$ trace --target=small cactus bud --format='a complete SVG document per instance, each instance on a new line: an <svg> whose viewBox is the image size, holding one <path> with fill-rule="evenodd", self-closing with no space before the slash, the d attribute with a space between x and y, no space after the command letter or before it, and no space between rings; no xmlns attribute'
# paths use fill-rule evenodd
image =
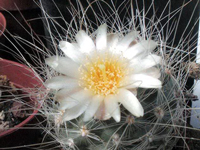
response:
<svg viewBox="0 0 200 150"><path fill-rule="evenodd" d="M119 134L114 134L112 137L112 142L116 145L118 145L120 141L120 137Z"/></svg>
<svg viewBox="0 0 200 150"><path fill-rule="evenodd" d="M167 75L171 75L171 72L169 68L167 68L166 67L165 72Z"/></svg>
<svg viewBox="0 0 200 150"><path fill-rule="evenodd" d="M55 119L55 125L60 126L60 124L64 123L63 122L62 115L63 117L64 111L60 111L60 113L56 115L54 121Z"/></svg>
<svg viewBox="0 0 200 150"><path fill-rule="evenodd" d="M80 130L81 136L84 137L88 135L89 134L89 130L87 130L86 126L82 126Z"/></svg>
<svg viewBox="0 0 200 150"><path fill-rule="evenodd" d="M156 116L158 119L162 119L164 116L164 110L162 108L158 107L157 106L154 110L155 117Z"/></svg>
<svg viewBox="0 0 200 150"><path fill-rule="evenodd" d="M153 142L153 134L152 133L148 133L147 136L148 141L149 143Z"/></svg>
<svg viewBox="0 0 200 150"><path fill-rule="evenodd" d="M135 117L131 115L128 115L126 119L126 122L130 125L135 123Z"/></svg>
<svg viewBox="0 0 200 150"><path fill-rule="evenodd" d="M74 140L70 138L70 139L67 140L67 145L72 148L75 146L74 141Z"/></svg>
<svg viewBox="0 0 200 150"><path fill-rule="evenodd" d="M200 79L200 64L198 64L194 62L190 62L188 65L188 68L186 69L189 69L189 77L196 79Z"/></svg>

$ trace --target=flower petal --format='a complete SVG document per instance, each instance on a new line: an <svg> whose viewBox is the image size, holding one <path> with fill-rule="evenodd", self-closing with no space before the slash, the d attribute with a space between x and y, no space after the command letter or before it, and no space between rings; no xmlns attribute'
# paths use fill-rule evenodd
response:
<svg viewBox="0 0 200 150"><path fill-rule="evenodd" d="M94 50L95 50L95 46L93 40L84 32L86 31L81 30L77 33L76 38L76 40L80 48L80 51L83 53L89 53Z"/></svg>
<svg viewBox="0 0 200 150"><path fill-rule="evenodd" d="M131 89L129 89L130 92L136 96L137 96L137 89L135 88Z"/></svg>
<svg viewBox="0 0 200 150"><path fill-rule="evenodd" d="M120 89L119 91L118 98L119 102L131 113L135 116L138 117L140 117L144 115L144 110L142 106L134 94L133 94L129 91L125 89Z"/></svg>
<svg viewBox="0 0 200 150"><path fill-rule="evenodd" d="M137 73L152 67L161 63L162 59L160 56L154 54L150 54L152 55L149 55L143 59L133 59L130 64L130 68L133 68L134 73Z"/></svg>
<svg viewBox="0 0 200 150"><path fill-rule="evenodd" d="M50 57L45 60L46 64L53 68L56 71L60 73L64 74L73 78L79 78L79 70L78 72L79 65L75 63L75 62L68 58L64 57L53 56L51 57Z"/></svg>
<svg viewBox="0 0 200 150"><path fill-rule="evenodd" d="M74 119L75 119L85 112L85 111L87 108L89 104L89 100L85 101L83 102L85 103L80 103L80 104L70 109L66 110L63 116L63 121L68 121Z"/></svg>
<svg viewBox="0 0 200 150"><path fill-rule="evenodd" d="M90 103L86 111L85 112L84 116L83 121L85 121L85 122L90 120L95 114L104 98L104 96L97 95L92 98Z"/></svg>
<svg viewBox="0 0 200 150"><path fill-rule="evenodd" d="M85 89L72 93L70 96L69 92L65 93L65 90L63 90L59 91L56 95L56 100L60 103L59 110L62 110L69 109L77 105L78 105L83 102L88 100L91 96L92 98L92 95L90 91L86 90L83 90Z"/></svg>
<svg viewBox="0 0 200 150"><path fill-rule="evenodd" d="M138 87L145 88L161 88L162 84L161 81L156 78L143 74L133 74L133 75L125 77L123 81L122 81L124 88L125 88L129 89Z"/></svg>
<svg viewBox="0 0 200 150"><path fill-rule="evenodd" d="M80 63L82 59L83 55L79 50L78 46L77 46L74 44L70 43L66 41L60 41L59 44L60 49L63 51L65 55L74 61L78 63Z"/></svg>
<svg viewBox="0 0 200 150"><path fill-rule="evenodd" d="M113 50L116 46L118 42L118 35L113 33L114 34L111 34L107 35L107 45L108 49L109 49Z"/></svg>
<svg viewBox="0 0 200 150"><path fill-rule="evenodd" d="M117 100L118 100L117 96L115 95L110 95L106 96L106 97L104 101L105 101L105 106L108 113L114 118L116 122L120 122L121 116L120 112L120 108Z"/></svg>
<svg viewBox="0 0 200 150"><path fill-rule="evenodd" d="M145 54L143 53L147 53L147 54L156 48L157 44L157 43L152 40L144 40L142 41L141 41L127 49L128 50L125 50L123 54L125 58L130 59L131 59L136 56L142 53Z"/></svg>
<svg viewBox="0 0 200 150"><path fill-rule="evenodd" d="M132 41L134 41L137 37L139 33L138 31L133 31L129 33L123 38L122 39L118 44L116 50L117 52L124 51L128 48Z"/></svg>
<svg viewBox="0 0 200 150"><path fill-rule="evenodd" d="M144 70L141 72L140 73L153 77L158 79L158 77L159 79L161 75L160 70L154 67L150 67L152 68L149 68L145 70Z"/></svg>
<svg viewBox="0 0 200 150"><path fill-rule="evenodd" d="M47 81L46 81L45 85L46 83L47 88L58 90L62 88L77 88L79 87L78 82L78 80L64 76L56 76L58 77L54 77Z"/></svg>
<svg viewBox="0 0 200 150"><path fill-rule="evenodd" d="M64 99L70 96L70 95L74 95L73 94L78 92L82 90L82 88L80 87L76 88L65 88L58 91L55 95L55 100L58 102L60 102Z"/></svg>
<svg viewBox="0 0 200 150"><path fill-rule="evenodd" d="M96 49L99 50L106 49L107 45L107 26L108 25L104 24L100 26L97 31L96 44Z"/></svg>
<svg viewBox="0 0 200 150"><path fill-rule="evenodd" d="M99 107L97 111L98 112L96 112L94 117L97 119L102 120L107 120L111 118L111 116L107 111L105 107L105 102L103 101Z"/></svg>

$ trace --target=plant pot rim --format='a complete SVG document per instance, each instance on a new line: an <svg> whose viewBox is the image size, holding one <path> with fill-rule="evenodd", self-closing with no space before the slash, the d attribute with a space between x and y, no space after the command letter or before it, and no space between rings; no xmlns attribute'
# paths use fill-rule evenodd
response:
<svg viewBox="0 0 200 150"><path fill-rule="evenodd" d="M0 36L3 34L6 28L6 20L4 15L0 12Z"/></svg>
<svg viewBox="0 0 200 150"><path fill-rule="evenodd" d="M6 130L2 132L0 132L0 138L13 132L18 130L19 129L27 123L32 119L34 118L34 117L38 112L38 111L41 107L42 103L36 103L35 103L35 107L36 105L35 109L34 109L32 114L25 119L25 120L11 128L11 129ZM0 65L2 61L3 62L13 65L24 68L25 69L30 72L30 74L34 75L35 73L30 68L25 65L12 61L0 58ZM39 83L41 87L45 89L44 85L43 85L41 80L38 78L37 77L37 82ZM31 97L31 100L34 100L34 103L35 101L38 102L37 101L36 97ZM23 87L18 84L15 84L15 82L13 82L17 87ZM26 91L26 93L30 91L26 90L25 93ZM0 67L1 69L1 64ZM12 80L10 81L12 82Z"/></svg>

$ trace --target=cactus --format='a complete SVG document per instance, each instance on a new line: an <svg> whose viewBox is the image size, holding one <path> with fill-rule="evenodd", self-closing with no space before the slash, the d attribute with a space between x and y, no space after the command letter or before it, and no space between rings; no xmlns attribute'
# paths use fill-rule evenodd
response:
<svg viewBox="0 0 200 150"><path fill-rule="evenodd" d="M180 136L181 132L179 127L184 125L184 119L183 112L186 105L182 94L177 95L177 90L180 89L179 85L172 79L168 77L170 76L163 75L164 80L164 84L162 89L156 90L150 90L138 89L138 98L144 108L145 116L138 118L129 113L126 109L122 108L121 116L121 120L118 124L112 119L106 121L102 121L93 119L88 122L84 122L82 117L58 125L55 121L58 113L55 112L51 119L48 119L50 127L56 131L51 133L61 145L65 149L72 149L77 147L80 149L85 149L82 147L87 147L92 150L95 149L139 149L164 149L162 148L171 149L175 145L177 140L174 136ZM48 114L52 113L51 109Z"/></svg>
<svg viewBox="0 0 200 150"><path fill-rule="evenodd" d="M165 19L172 20L175 14L180 13L188 3L184 4L178 9L165 16L161 15L159 19L154 14L150 19L146 15L151 8L155 14L153 2L148 11L132 8L136 5L131 1L123 1L118 7L114 5L112 0L108 3L104 1L97 0L88 3L88 7L84 7L79 0L75 6L70 0L68 10L72 16L72 20L68 22L61 17L65 23L65 28L61 27L57 22L47 14L41 5L42 10L46 18L52 47L53 51L48 50L42 43L43 50L26 41L16 37L19 41L27 43L33 48L38 50L34 57L39 58L36 62L36 73L39 69L41 75L45 80L48 94L46 95L41 113L46 119L47 125L42 127L52 139L56 141L63 150L77 149L102 150L123 150L172 149L176 144L178 139L184 137L188 112L188 98L185 93L191 94L192 90L188 90L185 88L188 77L198 77L199 68L194 68L194 58L190 58L196 47L191 44L188 35L185 40L180 39L179 45L174 46L175 39L170 39L176 37L177 22L160 24ZM90 70L92 74L100 74L104 81L97 86L100 87L104 84L102 89L93 86L95 77L85 73L85 70ZM125 103L122 97L129 98L128 94L122 95L119 94L121 89L128 89L135 98L133 102ZM136 71L133 75L138 74L137 69L143 69L139 79L134 76L134 80L126 80L129 82L124 82L126 76ZM110 47L105 44L105 37L109 40L108 36L112 36L113 42ZM111 81L121 80L112 88L107 88ZM112 73L106 67L114 70L115 77L108 77L107 72ZM78 95L74 96L72 90L79 90L82 89L82 95ZM100 97L91 100L91 90L93 95L104 96L103 101ZM102 103L98 103L98 107L92 105L92 100L101 100ZM115 98L108 98L114 103L107 103L104 99L114 94ZM137 46L134 52L129 50L126 54L122 49L126 49ZM63 33L57 33L57 36L51 34L58 31L59 26ZM93 72L90 62L92 62L97 69ZM86 14L91 10L93 17ZM74 73L74 70L78 71L83 76ZM41 53L45 59L45 64L41 58ZM108 7L110 11L104 10L104 6ZM87 100L80 102L83 96ZM119 18L122 12L124 13L123 18ZM22 59L26 64L27 62L23 56ZM120 40L115 43L115 37ZM109 49L109 52L104 52L104 49ZM77 53L78 48L82 53ZM51 22L54 26L48 26ZM112 68L111 64L117 64ZM168 5L170 11L170 0ZM113 45L117 43L119 47ZM117 97L122 98L117 101ZM92 52L94 49L99 51ZM131 67L130 62L134 63ZM148 75L148 78L142 75ZM89 94L85 94L87 90ZM86 110L90 109L90 113ZM78 82L73 81L78 79ZM96 22L91 19L92 17ZM105 91L102 90L106 87Z"/></svg>
<svg viewBox="0 0 200 150"><path fill-rule="evenodd" d="M67 33L66 38L58 40L59 44L56 48L58 51L56 55L50 56L46 59L48 73L53 73L48 78L46 84L47 88L51 89L49 93L50 97L45 102L43 108L43 113L47 118L48 125L45 129L60 145L64 149L88 149L92 150L133 149L172 149L179 137L183 136L187 115L187 99L184 94L187 90L185 88L188 77L191 73L189 63L191 63L184 58L189 56L188 52L190 47L186 47L183 43L175 47L168 40L164 38L163 28L160 29L160 22L151 22L157 16L154 16L148 20L145 15L138 10L134 16L132 11L131 21L125 21L118 18L118 12L114 8L112 13L105 14L102 12L105 16L97 17L96 10L92 9L95 4L101 5L101 1L95 1L84 10L82 4L78 2L78 7L82 8L80 11L74 10L76 7L72 5L72 14L77 13L69 24L67 24ZM129 107L122 102L118 103L121 111L121 120L117 114L109 114L114 118L106 117L105 111L109 111L105 105L109 103L104 102L105 107L98 107L98 110L93 109L94 117L87 120L87 110L92 105L80 102L82 95L75 96L70 94L69 90L75 90L69 85L74 86L74 82L64 79L64 75L70 76L76 78L76 74L73 74L76 66L64 60L69 58L79 64L83 62L81 56L87 53L86 57L93 63L99 65L96 61L101 62L97 56L96 58L96 53L91 55L90 49L92 49L91 39L96 45L96 51L104 49L104 43L106 26L104 23L108 25L107 35L118 35L121 42L120 48L126 49L125 43L130 39L130 47L139 44L147 50L146 52L158 57L161 61L157 62L156 57L152 62L155 70L148 70L148 75L157 78L151 82L142 81L139 85L131 89L133 93L137 91L137 98L141 104L144 113L137 114L131 111ZM90 89L95 83L88 81L89 76L80 71L85 76L77 79L84 80L84 84L79 82L79 88ZM95 26L91 21L86 11L91 8L97 20ZM79 70L86 69L91 71L88 62L87 66L82 63L83 67L79 67ZM122 51L123 56L129 59L134 52L126 54ZM79 45L79 50L84 53L80 55L76 53L76 46ZM170 34L175 33L173 26L170 29ZM105 60L107 59L107 53L102 52ZM104 98L112 94L112 92L104 94ZM95 94L101 95L101 92L95 90ZM156 48L150 42L157 43ZM130 104L127 105L131 105L131 109L138 109ZM142 84L147 84L150 82L151 85L146 86ZM149 43L141 42L146 39ZM146 61L137 59L141 63ZM102 68L96 71L101 73ZM110 103L114 108L116 104ZM160 87L159 79L163 86ZM86 81L89 86L84 86ZM81 30L83 27L86 33ZM147 61L147 64L143 63L143 65L149 65ZM130 80L128 84L133 84ZM133 32L138 35L134 36ZM136 58L141 56L135 55ZM133 83L138 82L136 79ZM132 34L129 39L127 37ZM118 50L114 46L114 50ZM98 8L103 11L103 8ZM76 24L75 29L73 24ZM118 93L113 93L118 96ZM101 112L96 112L100 109ZM114 51L112 54L115 55Z"/></svg>

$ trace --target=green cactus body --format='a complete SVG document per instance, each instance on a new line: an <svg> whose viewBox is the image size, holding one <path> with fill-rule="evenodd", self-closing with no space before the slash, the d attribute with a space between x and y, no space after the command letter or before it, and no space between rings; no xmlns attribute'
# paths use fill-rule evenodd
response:
<svg viewBox="0 0 200 150"><path fill-rule="evenodd" d="M138 89L138 98L141 102L145 112L146 112L144 116L140 118L135 117L122 106L120 106L122 111L121 114L122 120L117 124L114 119L112 119L105 121L101 121L97 119L93 119L87 122L83 122L83 116L81 116L75 120L69 121L57 127L51 124L54 129L55 134L56 138L62 145L66 149L76 149L76 147L82 150L86 149L95 150L106 150L123 149L136 150L149 149L153 150L162 149L172 149L177 141L176 136L180 136L181 132L180 127L184 125L184 108L186 105L184 101L184 95L177 92L180 88L175 79L168 75L164 74L162 75L163 87L157 90L153 89Z"/></svg>

